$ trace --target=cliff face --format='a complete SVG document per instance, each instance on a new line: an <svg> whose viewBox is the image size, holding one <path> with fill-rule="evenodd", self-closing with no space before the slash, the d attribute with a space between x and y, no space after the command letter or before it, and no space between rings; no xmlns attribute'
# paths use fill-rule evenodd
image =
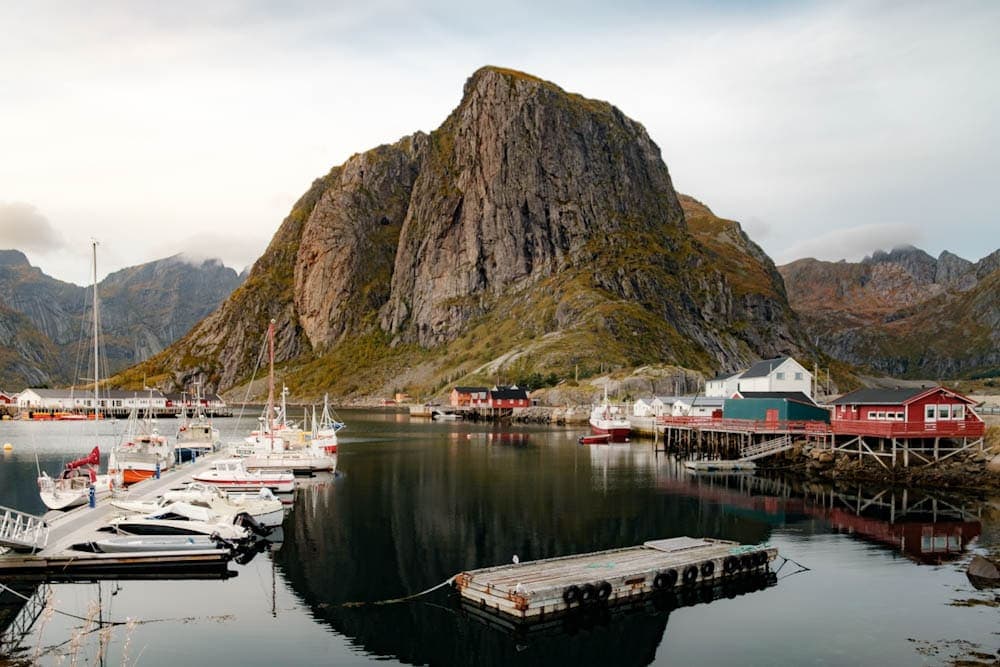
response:
<svg viewBox="0 0 1000 667"><path fill-rule="evenodd" d="M662 362L710 370L736 367L763 355L800 352L806 347L796 336L781 280L772 263L733 222L720 220L700 203L691 230L659 150L642 127L609 104L565 92L556 85L519 72L487 66L468 80L461 103L437 130L356 155L315 183L296 205L239 291L176 345L118 380L125 385L147 375L172 387L199 378L223 390L252 375L268 319L276 319L278 332L277 359L300 392L361 393L407 387L422 390L456 378L529 367L565 376L584 366L584 370Z"/></svg>
<svg viewBox="0 0 1000 667"><path fill-rule="evenodd" d="M193 264L174 257L124 269L112 274L99 283L103 340L108 365L112 372L146 359L162 350L217 307L237 284L236 272L212 261ZM53 279L31 265L23 254L17 251L0 251L0 308L6 309L5 327L12 347L5 352L8 362L3 381L15 391L29 385L70 383L80 374L71 365L81 349L90 349L90 289Z"/></svg>
<svg viewBox="0 0 1000 667"><path fill-rule="evenodd" d="M1000 366L1000 303L997 286L1000 279L1000 250L974 263L944 251L937 260L916 248L901 248L888 252L878 252L859 263L834 263L805 258L781 267L792 307L799 313L808 332L822 350L835 358L893 376L920 378L955 378L995 372Z"/></svg>

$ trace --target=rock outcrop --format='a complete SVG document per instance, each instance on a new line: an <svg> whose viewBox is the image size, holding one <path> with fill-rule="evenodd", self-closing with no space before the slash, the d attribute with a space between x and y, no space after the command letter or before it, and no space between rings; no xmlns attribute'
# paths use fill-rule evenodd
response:
<svg viewBox="0 0 1000 667"><path fill-rule="evenodd" d="M908 247L875 254L859 263L825 262L805 258L781 267L791 306L797 311L812 340L829 356L884 374L899 377L946 379L998 372L1000 366L1000 250L974 263L944 251L937 260L916 248Z"/></svg>
<svg viewBox="0 0 1000 667"><path fill-rule="evenodd" d="M642 126L606 102L587 99L530 75L488 66L468 79L461 102L438 129L354 156L317 181L297 203L239 290L175 346L116 381L127 385L146 375L172 388L198 378L224 390L253 376L268 319L277 321L277 360L299 393L362 393L404 388L427 390L460 377L497 374L513 377L526 369L567 377L576 372L654 363L672 363L706 371L739 367L765 354L800 353L809 347L797 334L782 282L773 264L735 223L718 219L705 206L678 197L659 149ZM695 223L689 229L684 206Z"/></svg>

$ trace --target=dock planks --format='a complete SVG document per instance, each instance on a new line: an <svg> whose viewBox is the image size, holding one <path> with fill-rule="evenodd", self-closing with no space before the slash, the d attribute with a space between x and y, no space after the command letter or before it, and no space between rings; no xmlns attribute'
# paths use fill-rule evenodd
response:
<svg viewBox="0 0 1000 667"><path fill-rule="evenodd" d="M763 571L777 555L776 549L763 547L746 547L734 542L720 540L680 537L648 542L638 546L579 555L567 556L469 571L456 575L455 584L462 597L484 609L490 609L523 620L561 613L592 604L615 605L657 592L688 586L707 584Z"/></svg>

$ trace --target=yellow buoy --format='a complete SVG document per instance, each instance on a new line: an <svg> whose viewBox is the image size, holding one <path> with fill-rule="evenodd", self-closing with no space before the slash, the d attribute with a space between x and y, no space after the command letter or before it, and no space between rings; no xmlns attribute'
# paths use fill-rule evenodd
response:
<svg viewBox="0 0 1000 667"><path fill-rule="evenodd" d="M6 451L11 451L13 450L13 446L12 444L8 442L3 445L3 450Z"/></svg>

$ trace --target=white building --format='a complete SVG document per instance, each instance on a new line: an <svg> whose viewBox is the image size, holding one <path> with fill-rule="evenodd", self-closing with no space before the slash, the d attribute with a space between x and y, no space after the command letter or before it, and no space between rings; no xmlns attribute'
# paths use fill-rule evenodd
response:
<svg viewBox="0 0 1000 667"><path fill-rule="evenodd" d="M811 399L813 395L812 388L812 374L792 358L787 356L758 362L743 372L730 375L721 375L706 382L706 396L727 398L741 392L801 392Z"/></svg>
<svg viewBox="0 0 1000 667"><path fill-rule="evenodd" d="M20 410L61 411L84 411L93 409L94 403L92 390L82 389L49 389L29 388L21 392L17 398L17 406ZM157 390L134 391L104 390L99 392L99 404L101 408L107 408L128 410L135 408L141 411L148 408L155 411L165 408L167 400L165 396Z"/></svg>

